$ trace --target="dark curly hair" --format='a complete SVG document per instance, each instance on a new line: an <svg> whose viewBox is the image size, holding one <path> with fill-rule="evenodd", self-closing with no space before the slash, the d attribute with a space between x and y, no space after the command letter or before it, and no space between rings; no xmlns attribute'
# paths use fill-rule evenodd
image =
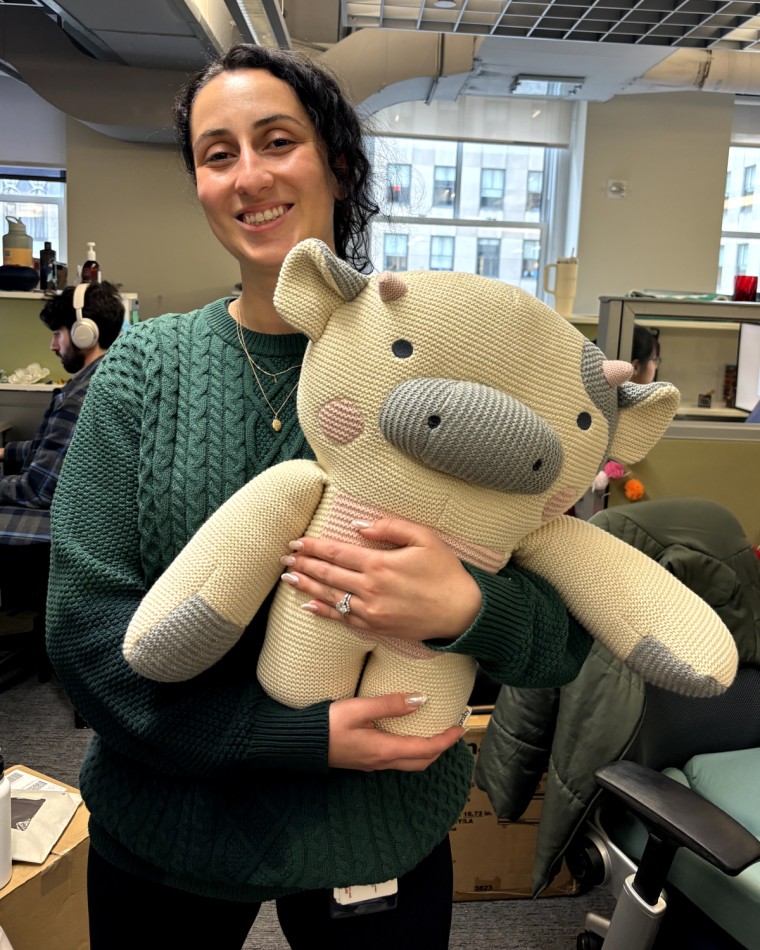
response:
<svg viewBox="0 0 760 950"><path fill-rule="evenodd" d="M83 316L94 321L99 329L98 342L102 348L108 349L121 331L124 320L125 308L117 286L105 280L89 284L86 290L82 310ZM39 315L41 320L49 329L54 331L63 327L71 330L76 320L76 312L73 305L75 286L66 286L60 294L48 297Z"/></svg>
<svg viewBox="0 0 760 950"><path fill-rule="evenodd" d="M220 55L218 59L192 77L179 92L174 103L173 113L182 158L191 177L195 182L195 169L190 131L191 112L196 95L211 79L224 72L242 69L264 69L291 87L313 123L318 138L325 149L328 164L341 188L341 197L335 201L333 222L337 254L361 271L370 270L368 229L369 221L380 210L372 197L371 167L363 143L363 132L358 115L333 76L322 66L293 51L265 48L249 44L236 44Z"/></svg>

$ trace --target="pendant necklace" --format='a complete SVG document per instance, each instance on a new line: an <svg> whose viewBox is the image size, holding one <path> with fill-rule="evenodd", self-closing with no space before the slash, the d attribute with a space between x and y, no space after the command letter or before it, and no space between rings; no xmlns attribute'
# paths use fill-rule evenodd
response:
<svg viewBox="0 0 760 950"><path fill-rule="evenodd" d="M239 304L237 300L230 302L229 310L230 315L235 323L239 344L249 364L255 380L263 398L273 415L271 424L274 431L278 432L283 428L279 415L291 397L298 387L298 382L292 387L279 407L275 409L266 394L258 374L259 372L274 379L275 383L278 377L301 367L302 363L295 364L277 373L273 373L265 370L256 363L251 356L246 346L242 326L239 317ZM234 303L236 314L231 312Z"/></svg>

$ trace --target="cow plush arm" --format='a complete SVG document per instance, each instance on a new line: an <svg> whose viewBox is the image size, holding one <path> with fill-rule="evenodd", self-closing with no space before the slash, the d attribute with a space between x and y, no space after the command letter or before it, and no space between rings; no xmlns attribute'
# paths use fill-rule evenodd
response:
<svg viewBox="0 0 760 950"><path fill-rule="evenodd" d="M314 461L294 460L276 465L257 476L227 500L198 531L144 597L127 630L123 650L127 662L142 676L165 683L189 679L209 668L235 644L283 572L278 558L287 551L288 542L304 533L322 496L324 474Z"/></svg>
<svg viewBox="0 0 760 950"><path fill-rule="evenodd" d="M524 538L512 554L515 562L545 578L554 586L573 615L603 645L651 684L688 696L710 696L722 693L734 680L738 659L734 638L715 612L700 598L648 556L597 527L575 518L560 516Z"/></svg>

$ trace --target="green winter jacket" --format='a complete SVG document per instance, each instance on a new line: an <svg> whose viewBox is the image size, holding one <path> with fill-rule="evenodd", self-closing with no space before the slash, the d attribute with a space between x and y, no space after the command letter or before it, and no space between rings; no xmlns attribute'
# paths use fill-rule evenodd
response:
<svg viewBox="0 0 760 950"><path fill-rule="evenodd" d="M638 731L645 705L645 685L642 679L596 642L575 681L556 689L501 688L478 758L474 782L488 794L498 817L514 821L523 814L545 770L549 773L538 835L533 876L534 897L547 887L559 870L565 850L599 792L593 772L603 764L625 757ZM737 520L724 508L709 500L685 498L644 502L608 509L594 516L590 521L652 557L710 604L735 636L741 662L760 663L760 562Z"/></svg>

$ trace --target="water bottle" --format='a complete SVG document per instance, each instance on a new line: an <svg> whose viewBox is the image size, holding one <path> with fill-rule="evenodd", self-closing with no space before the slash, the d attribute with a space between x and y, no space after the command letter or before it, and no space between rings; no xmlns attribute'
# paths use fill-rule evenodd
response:
<svg viewBox="0 0 760 950"><path fill-rule="evenodd" d="M26 227L19 217L11 216L5 216L8 223L8 231L3 237L3 266L10 266L33 267L33 238L26 232Z"/></svg>
<svg viewBox="0 0 760 950"><path fill-rule="evenodd" d="M55 291L57 288L57 270L56 253L52 246L50 241L44 241L44 247L40 252L40 290Z"/></svg>
<svg viewBox="0 0 760 950"><path fill-rule="evenodd" d="M4 773L4 758L0 752L0 888L4 887L10 879L12 871L11 846L11 791L10 784Z"/></svg>

